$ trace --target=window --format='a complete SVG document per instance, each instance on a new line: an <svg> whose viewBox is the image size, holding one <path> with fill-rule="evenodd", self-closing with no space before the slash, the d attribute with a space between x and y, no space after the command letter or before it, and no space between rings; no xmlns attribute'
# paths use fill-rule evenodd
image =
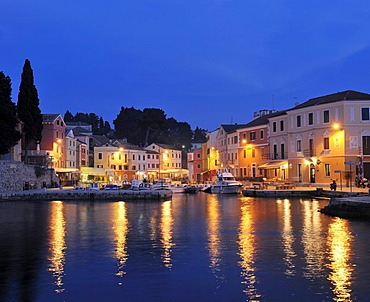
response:
<svg viewBox="0 0 370 302"><path fill-rule="evenodd" d="M247 157L247 153L246 150L243 150L243 155L245 159Z"/></svg>
<svg viewBox="0 0 370 302"><path fill-rule="evenodd" d="M264 130L260 130L260 139L263 140L264 138Z"/></svg>
<svg viewBox="0 0 370 302"><path fill-rule="evenodd" d="M199 152L197 155L197 158L201 158L201 154Z"/></svg>
<svg viewBox="0 0 370 302"><path fill-rule="evenodd" d="M329 149L329 137L325 137L324 140L324 149L327 150Z"/></svg>
<svg viewBox="0 0 370 302"><path fill-rule="evenodd" d="M330 164L325 164L325 176L330 177Z"/></svg>
<svg viewBox="0 0 370 302"><path fill-rule="evenodd" d="M253 131L251 132L250 133L250 140L253 141L256 139L256 133L257 132Z"/></svg>
<svg viewBox="0 0 370 302"><path fill-rule="evenodd" d="M133 154L132 157L133 160L135 160L135 154Z"/></svg>
<svg viewBox="0 0 370 302"><path fill-rule="evenodd" d="M137 170L136 169L136 165L133 165L132 168L133 171Z"/></svg>
<svg viewBox="0 0 370 302"><path fill-rule="evenodd" d="M255 148L253 148L252 151L252 156L254 159L255 155Z"/></svg>
<svg viewBox="0 0 370 302"><path fill-rule="evenodd" d="M297 152L301 152L302 151L301 140L297 140Z"/></svg>
<svg viewBox="0 0 370 302"><path fill-rule="evenodd" d="M282 119L280 122L280 131L284 131L284 122Z"/></svg>
<svg viewBox="0 0 370 302"><path fill-rule="evenodd" d="M313 125L313 113L311 112L312 113L308 113L308 125Z"/></svg>
<svg viewBox="0 0 370 302"><path fill-rule="evenodd" d="M201 167L200 163L199 165L198 163L197 168L200 169Z"/></svg>
<svg viewBox="0 0 370 302"><path fill-rule="evenodd" d="M370 120L369 107L365 108L361 108L361 120L364 121L368 121Z"/></svg>
<svg viewBox="0 0 370 302"><path fill-rule="evenodd" d="M363 136L362 139L362 145L363 151L363 155L370 155L370 136Z"/></svg>
<svg viewBox="0 0 370 302"><path fill-rule="evenodd" d="M114 160L114 153L111 153L111 159Z"/></svg>
<svg viewBox="0 0 370 302"><path fill-rule="evenodd" d="M329 114L329 110L324 110L323 115L324 113L324 123L329 123L330 118Z"/></svg>
<svg viewBox="0 0 370 302"><path fill-rule="evenodd" d="M103 165L97 165L97 168L103 168Z"/></svg>
<svg viewBox="0 0 370 302"><path fill-rule="evenodd" d="M118 168L120 170L122 170L122 165L119 165Z"/></svg>
<svg viewBox="0 0 370 302"><path fill-rule="evenodd" d="M277 130L276 122L273 122L272 127L273 125L272 129L273 127L272 131L274 132L278 131Z"/></svg>
<svg viewBox="0 0 370 302"><path fill-rule="evenodd" d="M238 137L236 136L234 136L234 144L237 144L238 142Z"/></svg>
<svg viewBox="0 0 370 302"><path fill-rule="evenodd" d="M101 161L102 157L102 153L98 153L98 159L100 159Z"/></svg>
<svg viewBox="0 0 370 302"><path fill-rule="evenodd" d="M301 127L301 115L298 115L296 118L296 125L297 127Z"/></svg>

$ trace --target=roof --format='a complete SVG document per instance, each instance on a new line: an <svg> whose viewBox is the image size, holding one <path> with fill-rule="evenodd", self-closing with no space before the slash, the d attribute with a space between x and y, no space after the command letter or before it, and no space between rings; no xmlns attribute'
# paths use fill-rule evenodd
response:
<svg viewBox="0 0 370 302"><path fill-rule="evenodd" d="M58 117L59 116L61 115L59 114L42 114L44 124L45 123L54 122Z"/></svg>
<svg viewBox="0 0 370 302"><path fill-rule="evenodd" d="M309 100L290 109L288 110L292 110L299 109L307 107L314 106L342 101L349 101L366 100L370 100L370 94L360 92L351 90L348 90L344 91L335 93L310 99Z"/></svg>
<svg viewBox="0 0 370 302"><path fill-rule="evenodd" d="M94 145L100 145L100 146L109 142L109 138L108 138L104 135L91 135L90 138L93 142L94 143L96 144Z"/></svg>
<svg viewBox="0 0 370 302"><path fill-rule="evenodd" d="M123 147L124 149L133 150L139 150L143 151L144 149L136 145L135 145L128 143L124 140L117 139L112 142L112 145L119 147Z"/></svg>
<svg viewBox="0 0 370 302"><path fill-rule="evenodd" d="M82 127L76 127L72 129L71 130L75 136L87 135L91 135L92 133L92 132Z"/></svg>
<svg viewBox="0 0 370 302"><path fill-rule="evenodd" d="M248 125L246 124L221 124L220 128L221 127L222 127L226 133L230 133L234 132L239 129L242 128L244 128Z"/></svg>
<svg viewBox="0 0 370 302"><path fill-rule="evenodd" d="M164 149L180 150L182 150L172 145L157 143L153 143Z"/></svg>
<svg viewBox="0 0 370 302"><path fill-rule="evenodd" d="M268 124L269 122L269 118L270 118L286 114L286 111L284 110L282 111L280 111L269 114L263 115L246 124L245 127L246 128L259 126Z"/></svg>

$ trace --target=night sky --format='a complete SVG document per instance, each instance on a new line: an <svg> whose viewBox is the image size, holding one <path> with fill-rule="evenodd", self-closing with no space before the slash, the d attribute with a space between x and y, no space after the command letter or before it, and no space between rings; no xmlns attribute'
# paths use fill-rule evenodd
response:
<svg viewBox="0 0 370 302"><path fill-rule="evenodd" d="M67 109L73 112L93 112L112 123L120 111L121 106L139 109L150 108L162 108L168 116L189 123L193 129L197 126L214 131L221 123L245 123L251 121L254 111L261 109L287 109L310 98L350 89L370 93L370 70L369 66L370 44L370 2L365 0L311 1L269 0L250 1L244 0L135 0L122 1L70 0L58 1L0 0L0 70L12 78L13 100L16 104L23 64L26 57L31 61L42 112L64 114Z"/></svg>

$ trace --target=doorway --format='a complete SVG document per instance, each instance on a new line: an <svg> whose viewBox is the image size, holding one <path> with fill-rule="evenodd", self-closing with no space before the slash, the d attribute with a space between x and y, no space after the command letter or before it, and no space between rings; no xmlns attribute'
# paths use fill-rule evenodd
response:
<svg viewBox="0 0 370 302"><path fill-rule="evenodd" d="M315 183L316 170L314 165L312 163L310 166L310 183Z"/></svg>

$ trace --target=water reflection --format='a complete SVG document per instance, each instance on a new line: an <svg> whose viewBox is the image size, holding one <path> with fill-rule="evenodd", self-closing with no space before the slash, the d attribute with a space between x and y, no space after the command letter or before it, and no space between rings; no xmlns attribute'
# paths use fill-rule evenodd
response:
<svg viewBox="0 0 370 302"><path fill-rule="evenodd" d="M241 277L244 279L243 282L246 286L245 292L249 301L258 301L261 296L257 292L255 286L256 282L255 269L254 259L255 255L255 240L253 218L250 208L249 199L247 198L241 198L241 214L239 230L239 238L238 242L239 246L239 253L241 260L239 263L242 269Z"/></svg>
<svg viewBox="0 0 370 302"><path fill-rule="evenodd" d="M115 251L115 255L117 259L118 263L118 269L115 276L122 277L125 275L124 267L128 258L127 248L127 244L128 224L126 202L121 201L114 204L114 213L115 215L113 223L113 227L115 239L116 246Z"/></svg>
<svg viewBox="0 0 370 302"><path fill-rule="evenodd" d="M60 201L53 201L51 204L50 223L49 250L51 254L49 258L48 258L50 262L49 267L49 271L53 273L54 280L54 284L58 287L54 290L58 293L64 292L63 284L65 257L66 245L65 240L66 232L64 212L64 204Z"/></svg>
<svg viewBox="0 0 370 302"><path fill-rule="evenodd" d="M351 277L353 269L350 262L352 238L347 221L336 217L329 226L328 235L328 240L329 258L330 262L328 266L331 271L328 278L331 282L333 286L332 290L335 296L334 301L351 301Z"/></svg>
<svg viewBox="0 0 370 302"><path fill-rule="evenodd" d="M301 201L303 221L303 231L302 238L303 250L305 257L306 265L304 268L304 276L309 279L315 279L324 277L325 273L324 261L325 259L325 241L322 235L323 231L321 221L321 216L318 211L320 207L317 200L304 200Z"/></svg>
<svg viewBox="0 0 370 302"><path fill-rule="evenodd" d="M220 271L220 213L219 204L216 195L211 195L207 202L207 218L208 218L207 222L208 244L208 248L210 260L210 267L217 278L222 278L218 275Z"/></svg>
<svg viewBox="0 0 370 302"><path fill-rule="evenodd" d="M174 219L173 220L171 205L172 207L172 201L167 201L162 203L161 210L161 221L160 225L161 237L161 241L163 249L162 259L164 264L167 268L171 268L172 266L172 262L171 256L172 248L174 245L172 236Z"/></svg>
<svg viewBox="0 0 370 302"><path fill-rule="evenodd" d="M291 204L290 200L286 199L278 202L283 206L283 227L282 238L284 249L285 256L283 257L286 268L285 273L289 276L295 276L295 267L293 261L297 254L294 251L293 246L295 238L294 238L292 225Z"/></svg>

